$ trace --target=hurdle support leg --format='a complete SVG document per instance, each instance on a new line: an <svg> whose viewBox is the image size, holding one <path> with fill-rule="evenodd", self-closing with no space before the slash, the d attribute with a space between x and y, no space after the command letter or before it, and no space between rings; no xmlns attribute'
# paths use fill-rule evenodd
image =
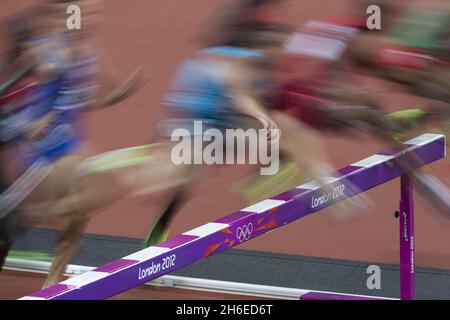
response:
<svg viewBox="0 0 450 320"><path fill-rule="evenodd" d="M400 245L400 280L401 300L414 300L414 283L415 279L414 254L414 213L413 190L412 178L406 174L401 177L401 190L400 213L399 225Z"/></svg>

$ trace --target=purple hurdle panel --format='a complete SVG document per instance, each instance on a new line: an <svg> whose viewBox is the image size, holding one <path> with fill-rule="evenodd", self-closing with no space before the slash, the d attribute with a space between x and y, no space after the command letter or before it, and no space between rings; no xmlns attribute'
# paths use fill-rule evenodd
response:
<svg viewBox="0 0 450 320"><path fill-rule="evenodd" d="M106 299L165 275L190 264L235 246L332 205L338 202L396 178L401 178L400 228L401 268L401 299L414 299L414 247L412 185L406 171L418 168L445 157L445 136L436 134L425 134L402 144L401 148L380 153L345 167L325 179L335 192L328 193L314 180L270 199L265 200L213 222L204 225L163 242L102 266L98 268L22 298L30 300ZM304 299L367 299L371 297L362 296L315 292L311 291L299 298ZM347 187L348 182L358 188ZM403 164L407 161L408 169Z"/></svg>

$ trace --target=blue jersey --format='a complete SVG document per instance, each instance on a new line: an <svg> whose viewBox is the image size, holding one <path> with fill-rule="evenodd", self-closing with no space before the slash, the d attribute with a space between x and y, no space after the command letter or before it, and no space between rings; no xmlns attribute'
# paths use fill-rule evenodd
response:
<svg viewBox="0 0 450 320"><path fill-rule="evenodd" d="M55 34L44 37L32 39L27 43L35 47L35 55L51 69L52 73L50 77L44 81L37 83L32 93L25 98L26 106L19 112L11 116L11 130L7 130L11 138L18 133L22 149L27 162L33 162L37 159L44 157L52 161L71 152L81 141L81 132L79 124L79 116L82 111L94 103L98 87L98 63L96 55L89 55L73 58L61 54L61 50L66 45L64 34ZM48 115L52 115L52 122L43 130L43 134L36 140L31 141L25 136L20 137L24 125L41 119Z"/></svg>
<svg viewBox="0 0 450 320"><path fill-rule="evenodd" d="M232 98L225 85L226 76L234 61L219 61L196 59L195 57L187 60L179 67L170 91L164 100L164 104L176 114L190 118L208 120L212 122L222 123L227 121L233 113L233 103ZM250 58L265 59L264 55L260 51L235 47L214 47L199 51L200 55L222 56L237 59Z"/></svg>

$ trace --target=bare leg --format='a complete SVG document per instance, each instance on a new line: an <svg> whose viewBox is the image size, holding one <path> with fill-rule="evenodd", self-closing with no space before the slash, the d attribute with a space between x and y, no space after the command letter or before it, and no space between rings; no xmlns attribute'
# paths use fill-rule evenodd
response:
<svg viewBox="0 0 450 320"><path fill-rule="evenodd" d="M116 181L116 177L109 173L86 177L79 177L76 173L76 169L82 158L75 155L73 156L68 156L58 160L53 171L49 177L43 181L26 202L23 207L26 212L28 217L38 219L48 219L68 216L72 216L74 212L79 212L88 213L94 210L112 203L124 196L126 192Z"/></svg>
<svg viewBox="0 0 450 320"><path fill-rule="evenodd" d="M89 221L88 217L86 215L78 214L74 214L60 235L56 243L54 250L54 257L49 274L44 285L45 288L64 280L64 272L66 267L74 256L75 255L82 237L84 230Z"/></svg>

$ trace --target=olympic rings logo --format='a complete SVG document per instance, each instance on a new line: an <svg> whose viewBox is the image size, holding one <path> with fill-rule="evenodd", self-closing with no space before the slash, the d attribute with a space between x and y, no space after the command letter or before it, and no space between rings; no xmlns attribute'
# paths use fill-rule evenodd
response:
<svg viewBox="0 0 450 320"><path fill-rule="evenodd" d="M249 240L253 231L254 228L252 223L250 223L248 224L238 228L236 232L236 236L238 240L242 243Z"/></svg>

